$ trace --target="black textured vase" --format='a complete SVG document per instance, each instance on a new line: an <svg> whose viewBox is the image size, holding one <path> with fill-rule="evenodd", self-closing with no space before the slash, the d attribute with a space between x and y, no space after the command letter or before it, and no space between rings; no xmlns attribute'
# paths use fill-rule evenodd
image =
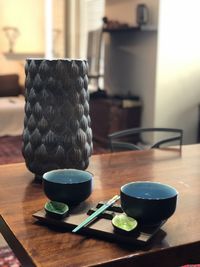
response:
<svg viewBox="0 0 200 267"><path fill-rule="evenodd" d="M87 72L88 69L87 62L83 60L78 60L58 59L54 60L40 59L27 59L25 67L26 78L25 85L25 113L23 137L22 152L28 169L36 175L36 177L40 177L47 171L60 168L67 168L86 169L89 163L89 158L92 153L92 132L90 127L89 104L89 94L87 88L88 83Z"/></svg>

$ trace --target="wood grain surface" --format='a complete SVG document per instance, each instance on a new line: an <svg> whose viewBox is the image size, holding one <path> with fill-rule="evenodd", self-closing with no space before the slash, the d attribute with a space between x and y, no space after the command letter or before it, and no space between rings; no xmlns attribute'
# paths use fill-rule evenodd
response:
<svg viewBox="0 0 200 267"><path fill-rule="evenodd" d="M98 202L106 200L119 193L120 187L124 184L131 181L156 181L166 183L176 188L179 192L177 208L175 214L163 225L161 233L155 236L147 247L142 249L132 245L127 245L70 233L56 227L43 225L33 218L32 214L42 208L47 200L40 183L35 183L33 174L29 172L23 163L0 166L0 229L4 237L24 266L90 266L171 266L179 266L188 263L200 262L200 172L200 145L183 146L182 151L174 149L164 149L96 155L91 158L88 170L94 174L93 194L84 202L85 207L95 206Z"/></svg>

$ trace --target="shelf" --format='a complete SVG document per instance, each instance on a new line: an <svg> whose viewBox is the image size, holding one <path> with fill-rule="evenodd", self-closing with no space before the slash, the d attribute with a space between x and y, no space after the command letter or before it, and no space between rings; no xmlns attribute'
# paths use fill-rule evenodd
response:
<svg viewBox="0 0 200 267"><path fill-rule="evenodd" d="M115 28L112 29L111 27L110 30L108 27L107 29L105 28L104 27L103 32L112 33L119 33L136 32L153 32L151 31L156 32L157 30L157 28L153 26L149 25L146 25L142 26L129 27Z"/></svg>
<svg viewBox="0 0 200 267"><path fill-rule="evenodd" d="M4 53L4 57L5 55L6 59L11 60L25 60L27 58L44 58L44 54L42 53L31 53L33 52L27 53L29 52L23 53L11 53L7 52L9 53Z"/></svg>
<svg viewBox="0 0 200 267"><path fill-rule="evenodd" d="M104 27L103 32L111 33L124 32L134 32L132 31L136 32L141 31L140 27L123 27L121 28L105 28Z"/></svg>
<svg viewBox="0 0 200 267"><path fill-rule="evenodd" d="M157 26L153 25L150 25L146 24L148 25L143 25L140 27L141 31L150 31L157 32L158 28L157 30Z"/></svg>

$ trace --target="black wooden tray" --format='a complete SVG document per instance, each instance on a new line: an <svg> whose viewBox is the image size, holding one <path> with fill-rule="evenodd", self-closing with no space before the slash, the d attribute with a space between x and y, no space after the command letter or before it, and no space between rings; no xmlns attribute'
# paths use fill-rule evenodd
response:
<svg viewBox="0 0 200 267"><path fill-rule="evenodd" d="M109 209L111 210L106 212L102 216L98 218L89 225L79 230L77 233L83 235L87 235L98 238L111 241L122 242L131 244L144 245L148 244L149 242L160 229L165 222L165 220L158 225L154 226L138 226L136 230L131 233L126 234L122 234L115 231L111 222L112 216L122 213L121 206L115 205ZM42 209L33 214L33 217L44 223L57 226L63 229L64 227L67 231L71 231L84 220L86 219L88 215L84 213L85 214L77 213L72 213L67 217L63 219L56 219L46 214L46 210ZM91 209L87 212L91 214L93 209ZM103 203L99 203L97 206L101 205Z"/></svg>

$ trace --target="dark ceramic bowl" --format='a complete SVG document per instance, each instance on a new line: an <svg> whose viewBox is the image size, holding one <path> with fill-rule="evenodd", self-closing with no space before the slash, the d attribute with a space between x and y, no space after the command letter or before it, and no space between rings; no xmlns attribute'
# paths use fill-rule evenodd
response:
<svg viewBox="0 0 200 267"><path fill-rule="evenodd" d="M146 182L141 181L137 182L134 182L126 184L122 186L120 191L121 199L121 206L123 210L127 215L136 219L140 223L144 225L155 225L160 223L164 220L168 219L174 213L176 208L177 198L178 193L175 188L168 185L156 182Z"/></svg>
<svg viewBox="0 0 200 267"><path fill-rule="evenodd" d="M92 184L93 176L90 172L74 169L57 169L59 170L54 170L47 172L43 175L43 188L46 195L50 200L65 203L69 205L76 205L85 200L89 197L92 191Z"/></svg>

